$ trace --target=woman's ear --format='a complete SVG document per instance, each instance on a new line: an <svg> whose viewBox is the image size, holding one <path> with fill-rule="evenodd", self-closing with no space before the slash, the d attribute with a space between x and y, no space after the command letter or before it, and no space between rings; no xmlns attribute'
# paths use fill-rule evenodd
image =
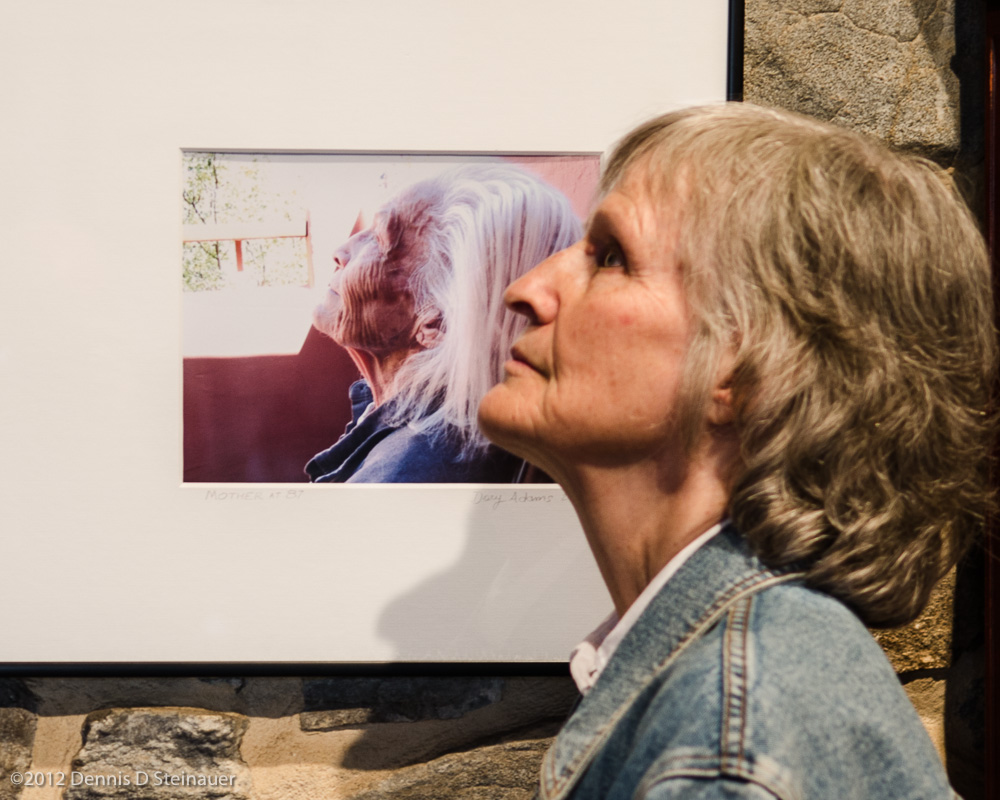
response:
<svg viewBox="0 0 1000 800"><path fill-rule="evenodd" d="M721 427L731 424L734 418L732 406L732 390L728 380L726 384L717 387L713 390L709 399L709 406L707 416L707 421L711 427Z"/></svg>
<svg viewBox="0 0 1000 800"><path fill-rule="evenodd" d="M707 422L712 427L723 427L732 423L734 418L733 407L732 386L735 361L735 356L728 347L720 358L715 385L709 397L707 413Z"/></svg>
<svg viewBox="0 0 1000 800"><path fill-rule="evenodd" d="M424 308L416 316L414 328L414 341L419 348L424 350L431 349L440 345L444 338L443 323L443 318L440 310L433 308Z"/></svg>
<svg viewBox="0 0 1000 800"><path fill-rule="evenodd" d="M359 211L356 219L348 237L353 236L359 232L366 229L367 225L365 218L365 213L363 209Z"/></svg>

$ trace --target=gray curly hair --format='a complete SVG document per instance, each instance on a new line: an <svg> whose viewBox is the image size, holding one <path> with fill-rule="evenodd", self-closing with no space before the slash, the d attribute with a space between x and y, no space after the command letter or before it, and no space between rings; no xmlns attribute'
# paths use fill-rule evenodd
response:
<svg viewBox="0 0 1000 800"><path fill-rule="evenodd" d="M735 356L731 387L742 459L733 478L729 514L762 559L772 567L804 570L807 583L843 600L871 627L900 625L919 615L936 581L953 565L979 533L990 498L986 473L994 426L988 403L997 358L988 256L976 225L945 172L925 159L896 154L860 135L788 113L736 103L668 113L639 127L618 144L605 169L600 190L607 193L631 170L645 170L656 198L673 216L680 238L677 249L696 323L681 390L681 413L690 445L699 437L709 390L702 375L714 375L724 350Z"/></svg>

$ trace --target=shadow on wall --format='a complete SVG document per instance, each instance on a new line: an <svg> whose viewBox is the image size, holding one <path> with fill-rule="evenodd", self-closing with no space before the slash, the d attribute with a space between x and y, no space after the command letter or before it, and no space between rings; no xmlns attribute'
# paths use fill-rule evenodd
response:
<svg viewBox="0 0 1000 800"><path fill-rule="evenodd" d="M570 651L610 610L611 603L589 551L574 510L559 487L492 487L477 491L465 521L465 546L457 562L391 601L379 617L378 635L392 644L396 661L439 661L566 662Z"/></svg>
<svg viewBox="0 0 1000 800"><path fill-rule="evenodd" d="M378 635L392 643L395 661L521 662L528 673L535 669L563 672L571 648L606 615L612 604L591 557L572 507L559 488L501 488L481 489L467 516L464 549L452 565L389 602L378 621ZM362 731L345 756L344 767L365 770L392 768L435 757L456 747L552 736L578 696L574 685L566 676L547 678L414 678L413 693L405 699L381 695L400 688L371 679L355 689L371 695L364 703L342 695L344 684L332 684L316 696L317 718L303 713L303 728L316 724L327 730L343 727L362 727ZM377 718L353 718L351 708L363 708L366 715L381 706L384 712ZM431 698L432 713L413 707L415 698ZM366 726L370 722L409 723L392 725ZM306 691L307 712L312 704Z"/></svg>

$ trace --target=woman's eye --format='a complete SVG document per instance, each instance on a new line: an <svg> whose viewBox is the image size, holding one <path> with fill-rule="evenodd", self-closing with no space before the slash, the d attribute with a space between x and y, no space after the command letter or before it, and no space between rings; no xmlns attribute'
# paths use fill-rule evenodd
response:
<svg viewBox="0 0 1000 800"><path fill-rule="evenodd" d="M598 266L604 268L621 268L625 266L625 260L620 248L615 244L611 244L604 249L598 260Z"/></svg>

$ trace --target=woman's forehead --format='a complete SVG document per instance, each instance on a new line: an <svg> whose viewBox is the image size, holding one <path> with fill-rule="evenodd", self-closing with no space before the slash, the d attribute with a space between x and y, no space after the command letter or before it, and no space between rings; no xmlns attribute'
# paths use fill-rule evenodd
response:
<svg viewBox="0 0 1000 800"><path fill-rule="evenodd" d="M384 250L388 251L420 237L425 226L437 212L436 206L440 199L440 194L427 184L417 184L391 199L377 211L373 219L372 228Z"/></svg>
<svg viewBox="0 0 1000 800"><path fill-rule="evenodd" d="M673 163L656 153L648 153L637 159L626 167L616 181L609 186L597 199L597 206L609 195L618 192L659 211L671 210L676 211L678 205L689 192L689 188L693 183L692 170L689 166Z"/></svg>
<svg viewBox="0 0 1000 800"><path fill-rule="evenodd" d="M627 227L630 232L645 239L661 241L665 238L675 239L674 233L678 217L679 192L674 187L668 186L661 175L640 164L629 168L615 184L602 196L588 220L588 230L595 230L613 223Z"/></svg>

